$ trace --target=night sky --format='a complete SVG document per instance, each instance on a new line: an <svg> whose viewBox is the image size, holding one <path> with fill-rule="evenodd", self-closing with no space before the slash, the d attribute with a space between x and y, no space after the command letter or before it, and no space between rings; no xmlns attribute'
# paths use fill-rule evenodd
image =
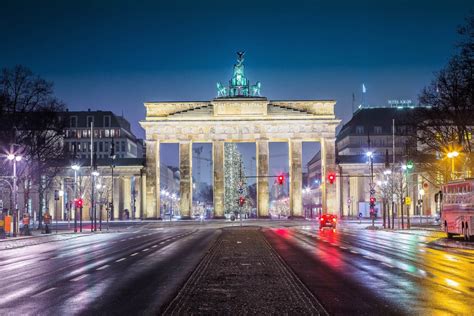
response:
<svg viewBox="0 0 474 316"><path fill-rule="evenodd" d="M345 121L350 118L353 92L360 103L361 83L367 86L367 103L385 105L388 99L416 99L421 88L429 83L435 71L441 68L453 52L457 38L456 29L474 6L471 1L452 0L448 1L304 1L107 1L42 1L2 0L0 6L0 67L10 67L16 64L24 64L46 79L54 81L56 95L64 101L71 110L96 109L111 110L126 117L130 121L137 136L143 137L144 133L137 122L145 117L143 102L155 100L209 100L216 96L215 85L217 81L226 82L230 78L236 50L246 50L246 73L252 83L258 80L262 82L262 94L270 99L336 99L336 115Z"/></svg>

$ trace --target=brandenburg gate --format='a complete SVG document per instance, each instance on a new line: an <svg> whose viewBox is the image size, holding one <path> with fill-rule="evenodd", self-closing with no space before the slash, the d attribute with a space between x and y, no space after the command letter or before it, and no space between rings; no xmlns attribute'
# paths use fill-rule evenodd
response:
<svg viewBox="0 0 474 316"><path fill-rule="evenodd" d="M179 143L180 199L181 219L192 218L192 143L212 143L214 218L224 218L224 142L256 142L257 182L257 210L259 218L269 217L269 189L268 185L269 167L269 142L287 142L289 146L289 185L290 213L292 217L302 217L302 143L306 141L311 142L321 142L322 187L322 212L337 213L336 185L327 184L327 173L335 170L335 132L340 120L336 119L334 111L336 101L326 100L314 100L274 101L260 96L260 83L251 86L244 74L243 53L238 53L238 59L234 67L233 76L227 87L217 83L218 97L210 101L190 102L146 102L146 120L139 122L146 132L146 186L144 218L158 218L160 214L160 143Z"/></svg>

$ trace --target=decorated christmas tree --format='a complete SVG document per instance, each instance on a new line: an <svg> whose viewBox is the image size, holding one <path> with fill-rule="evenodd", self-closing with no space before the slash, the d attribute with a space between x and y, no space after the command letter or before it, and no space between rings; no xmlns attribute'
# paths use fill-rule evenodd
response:
<svg viewBox="0 0 474 316"><path fill-rule="evenodd" d="M245 176L245 171L242 156L235 143L225 143L224 164L224 177L225 181L224 188L225 191L224 196L224 209L227 214L239 210L238 200L240 196L248 197L248 191L247 182ZM242 194L239 193L239 186L241 186L243 190Z"/></svg>

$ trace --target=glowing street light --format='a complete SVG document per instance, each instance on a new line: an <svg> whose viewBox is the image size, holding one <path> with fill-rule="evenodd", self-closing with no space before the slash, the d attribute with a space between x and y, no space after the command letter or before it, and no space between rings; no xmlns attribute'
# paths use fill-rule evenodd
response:
<svg viewBox="0 0 474 316"><path fill-rule="evenodd" d="M16 163L22 160L22 156L13 154L7 154L7 159L13 162L13 184L14 212L14 223L13 236L16 237L16 233L17 227L16 223L17 223L16 213L18 209L17 196L18 195L17 190L17 180Z"/></svg>
<svg viewBox="0 0 474 316"><path fill-rule="evenodd" d="M454 158L458 157L459 156L459 152L455 151L452 151L447 153L447 157L451 159L451 168L452 178L454 178L454 173L455 175L454 168Z"/></svg>

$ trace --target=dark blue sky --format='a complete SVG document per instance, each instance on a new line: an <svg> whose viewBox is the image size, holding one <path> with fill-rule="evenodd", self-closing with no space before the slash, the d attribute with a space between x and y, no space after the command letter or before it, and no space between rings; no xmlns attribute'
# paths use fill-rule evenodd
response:
<svg viewBox="0 0 474 316"><path fill-rule="evenodd" d="M359 98L361 83L366 83L368 104L385 104L389 98L408 98L415 99L421 88L431 80L433 72L443 66L453 51L457 37L455 29L474 6L468 1L330 1L187 1L46 1L3 0L0 5L0 66L10 67L16 64L24 64L43 77L55 82L56 94L67 103L70 109L111 109L119 114L123 111L138 136L144 136L137 122L144 117L143 101L152 100L209 100L215 96L215 82L229 80L237 49L246 51L246 71L251 82L262 81L262 94L271 99L337 99L337 115L346 121L350 116L353 91Z"/></svg>

